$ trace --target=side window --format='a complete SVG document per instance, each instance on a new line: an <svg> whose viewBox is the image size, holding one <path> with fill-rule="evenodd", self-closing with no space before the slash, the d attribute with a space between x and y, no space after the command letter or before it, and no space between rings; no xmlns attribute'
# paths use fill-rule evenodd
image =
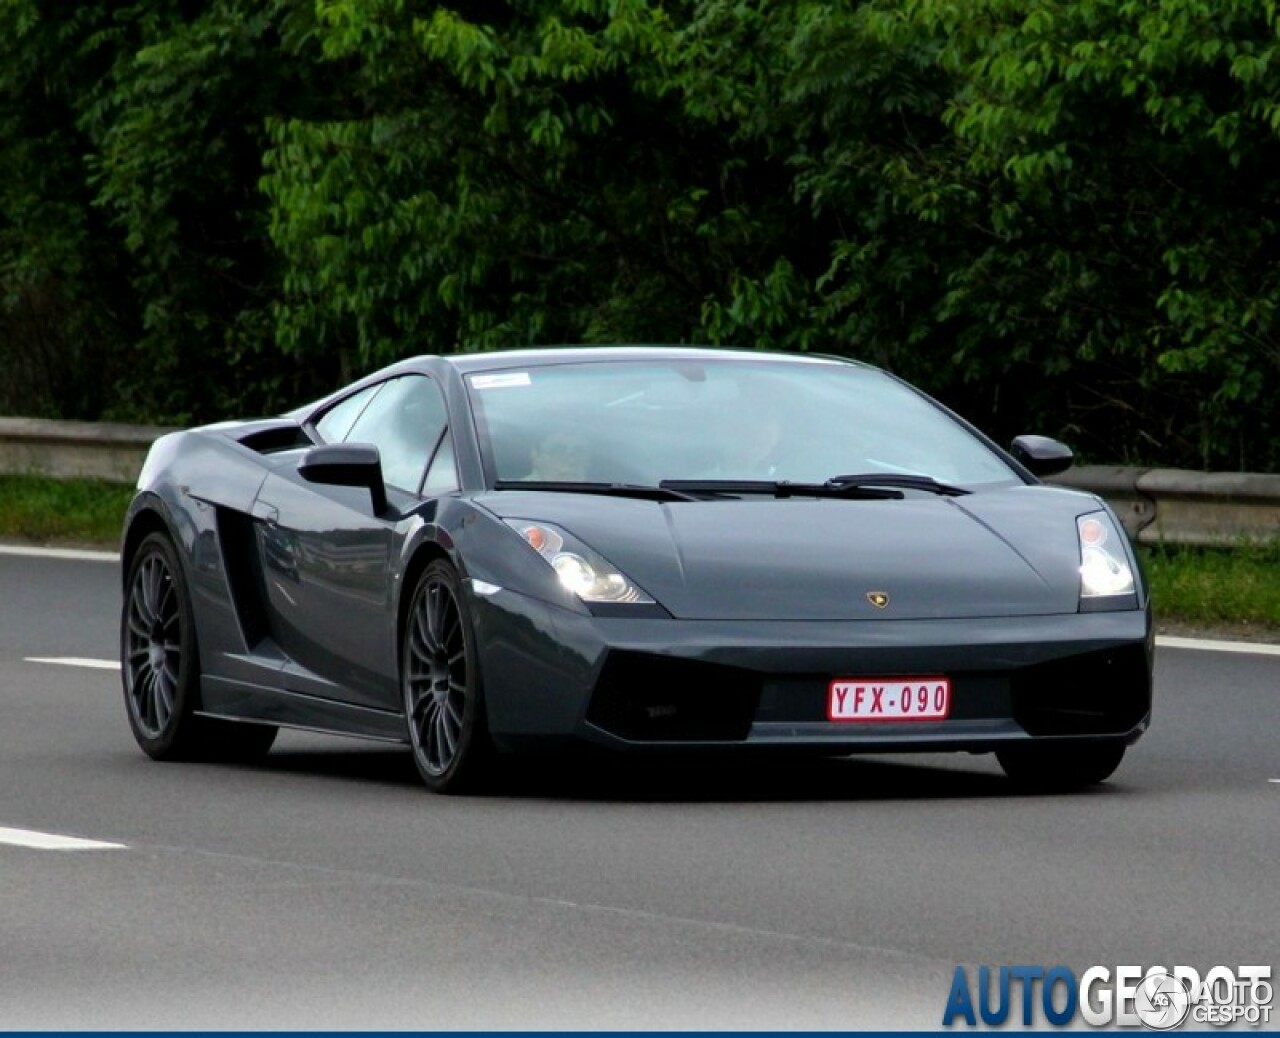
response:
<svg viewBox="0 0 1280 1038"><path fill-rule="evenodd" d="M379 383L347 397L329 409L315 424L316 430L325 443L341 443L346 437L353 424L384 384Z"/></svg>
<svg viewBox="0 0 1280 1038"><path fill-rule="evenodd" d="M424 496L434 496L457 490L460 485L457 474L454 450L450 433L446 431L428 470L423 490Z"/></svg>
<svg viewBox="0 0 1280 1038"><path fill-rule="evenodd" d="M415 494L422 480L428 457L446 426L446 409L444 400L436 384L426 376L408 375L387 382L382 390L357 419L344 438L345 442L372 443L380 449L384 480L387 484Z"/></svg>

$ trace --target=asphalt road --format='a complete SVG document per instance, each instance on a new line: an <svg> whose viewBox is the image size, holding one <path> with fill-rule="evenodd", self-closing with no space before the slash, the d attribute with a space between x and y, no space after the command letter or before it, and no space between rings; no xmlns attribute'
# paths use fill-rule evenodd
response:
<svg viewBox="0 0 1280 1038"><path fill-rule="evenodd" d="M938 1028L955 965L1280 964L1280 657L1159 650L1155 725L1105 788L1069 796L1014 796L990 758L942 756L688 770L543 764L514 771L498 794L477 800L433 797L420 787L406 754L358 742L286 733L262 766L155 765L132 744L115 672L26 662L26 656L114 657L118 570L107 563L0 557L0 825L123 843L126 849L61 852L0 845L0 1023L3 1027L412 1027Z"/></svg>

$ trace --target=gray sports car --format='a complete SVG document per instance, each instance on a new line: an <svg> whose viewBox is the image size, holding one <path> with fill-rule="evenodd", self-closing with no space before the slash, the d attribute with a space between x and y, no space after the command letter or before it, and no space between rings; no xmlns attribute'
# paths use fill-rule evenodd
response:
<svg viewBox="0 0 1280 1038"><path fill-rule="evenodd" d="M629 751L992 752L1014 780L1073 787L1106 779L1150 722L1152 629L1147 589L1120 523L1101 499L1038 481L1070 464L1071 451L1047 437L1019 436L1007 453L932 399L877 368L836 358L683 348L650 347L536 350L408 359L282 418L224 423L167 435L152 447L124 526L121 661L128 720L142 749L154 758L249 757L267 752L280 725L407 743L426 784L441 793L463 790L484 776L496 753L589 744Z"/></svg>

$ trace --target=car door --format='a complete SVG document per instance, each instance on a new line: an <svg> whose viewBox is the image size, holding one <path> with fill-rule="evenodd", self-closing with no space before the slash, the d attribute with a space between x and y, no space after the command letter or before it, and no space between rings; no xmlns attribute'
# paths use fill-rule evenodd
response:
<svg viewBox="0 0 1280 1038"><path fill-rule="evenodd" d="M395 528L403 515L420 503L427 464L441 440L446 424L445 402L435 381L424 375L411 374L397 377L341 401L315 422L316 433L328 442L367 443L379 447L389 506L383 514L375 514L367 488L312 484L302 477L296 465L286 466L266 479L254 507L273 635L290 660L284 670L286 689L382 709L398 709L398 667L392 587L390 575Z"/></svg>

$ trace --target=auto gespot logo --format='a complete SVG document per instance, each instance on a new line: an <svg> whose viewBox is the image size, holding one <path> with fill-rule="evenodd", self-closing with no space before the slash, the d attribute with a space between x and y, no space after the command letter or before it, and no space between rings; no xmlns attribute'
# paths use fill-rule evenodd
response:
<svg viewBox="0 0 1280 1038"><path fill-rule="evenodd" d="M997 966L978 966L972 984L966 967L957 965L942 1016L943 1027L1070 1026L1079 1022L1096 1027L1143 1027L1154 1030L1171 1030L1188 1023L1194 1026L1265 1025L1271 1022L1274 994L1271 965L1214 966L1203 974L1187 966L1092 966L1079 975L1065 966L1015 965Z"/></svg>

